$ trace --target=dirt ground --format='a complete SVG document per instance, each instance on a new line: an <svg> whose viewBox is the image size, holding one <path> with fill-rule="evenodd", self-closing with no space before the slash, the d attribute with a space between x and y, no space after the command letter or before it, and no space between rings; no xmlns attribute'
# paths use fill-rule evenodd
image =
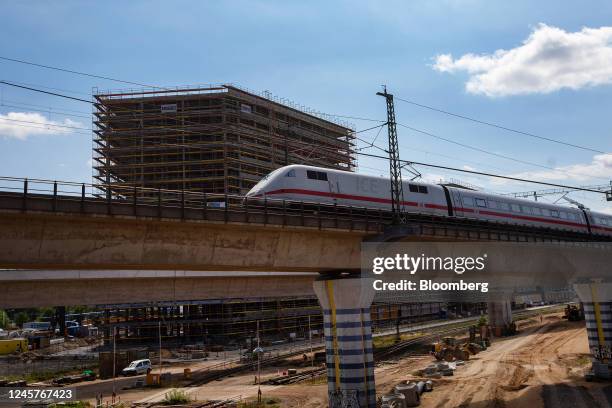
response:
<svg viewBox="0 0 612 408"><path fill-rule="evenodd" d="M474 356L463 366L458 367L454 376L434 380L434 391L423 395L421 402L423 408L564 408L601 408L612 407L612 383L586 383L583 378L584 373L590 366L590 358L584 322L567 322L558 314L544 317L542 322L537 318L521 324L520 335L496 340L489 349ZM434 360L428 356L404 358L396 362L383 363L375 369L378 396L390 391L397 384L409 379L418 379L415 374ZM327 407L327 388L325 384L317 385L294 385L271 390L268 395L278 397L282 400L282 406L293 407Z"/></svg>
<svg viewBox="0 0 612 408"><path fill-rule="evenodd" d="M434 379L434 391L422 395L421 408L431 408L601 408L612 407L612 383L586 383L582 377L591 364L584 322L569 322L562 319L560 313L519 323L519 335L495 340L489 349L474 356L463 366L458 367L453 376ZM396 384L409 380L419 379L417 371L434 362L432 356L420 354L407 356L391 361L380 362L375 369L377 394L380 396L391 391ZM316 385L304 384L281 386L262 385L263 396L281 399L281 406L306 408L327 407L327 384L319 380ZM254 383L254 372L229 377L197 387L188 387L184 390L195 400L218 400L239 395L246 400L257 396L257 387ZM121 401L144 401L161 400L166 390L141 390L121 391ZM283 367L267 367L262 370L262 380L279 375Z"/></svg>

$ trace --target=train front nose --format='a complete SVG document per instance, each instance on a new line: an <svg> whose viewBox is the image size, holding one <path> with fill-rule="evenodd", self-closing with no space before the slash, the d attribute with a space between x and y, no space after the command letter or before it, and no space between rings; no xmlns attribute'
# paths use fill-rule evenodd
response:
<svg viewBox="0 0 612 408"><path fill-rule="evenodd" d="M245 196L246 198L250 198L262 196L263 189L262 186L258 185L255 185L252 189L247 192Z"/></svg>

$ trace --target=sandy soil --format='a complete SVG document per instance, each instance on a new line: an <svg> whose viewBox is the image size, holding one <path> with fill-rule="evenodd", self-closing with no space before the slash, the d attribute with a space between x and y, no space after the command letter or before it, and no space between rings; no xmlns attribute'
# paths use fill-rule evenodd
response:
<svg viewBox="0 0 612 408"><path fill-rule="evenodd" d="M583 380L584 372L591 366L584 322L566 322L558 314L545 317L541 323L539 318L522 324L521 333L516 336L496 340L489 349L475 356L464 366L457 369L454 376L436 379L434 391L423 396L421 404L422 408L445 408L449 407L466 408L597 408L612 407L612 386L608 383L588 383ZM433 361L430 356L404 358L395 363L384 363L376 368L377 394L381 395L391 390L395 384L410 379L418 379L415 374ZM270 394L281 398L285 407L327 407L326 385L295 385L272 390Z"/></svg>
<svg viewBox="0 0 612 408"><path fill-rule="evenodd" d="M434 391L423 395L421 403L422 408L583 408L603 408L612 407L612 385L608 383L588 383L583 380L584 373L590 366L590 358L584 322L567 322L558 314L521 322L520 335L495 340L489 349L474 356L463 366L458 367L454 376L435 379ZM405 356L399 360L380 362L375 370L377 390L379 396L392 390L395 385L409 379L418 379L417 372L434 361L430 355ZM263 396L280 398L282 407L297 407L304 408L327 407L327 385L319 381L317 385L307 384L280 386L262 386ZM254 383L254 372L227 378L197 387L189 387L185 389L196 400L216 400L240 395L245 399L257 397L257 387ZM161 400L166 390L133 390L121 393L122 401ZM262 380L276 375L284 368L266 367L263 371Z"/></svg>

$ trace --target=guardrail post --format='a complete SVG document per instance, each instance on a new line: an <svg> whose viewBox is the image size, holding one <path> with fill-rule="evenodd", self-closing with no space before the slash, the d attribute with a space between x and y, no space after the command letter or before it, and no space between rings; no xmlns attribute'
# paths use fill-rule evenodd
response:
<svg viewBox="0 0 612 408"><path fill-rule="evenodd" d="M56 211L57 201L57 181L54 181L53 186L53 195L52 208L54 212Z"/></svg>
<svg viewBox="0 0 612 408"><path fill-rule="evenodd" d="M268 213L267 198L268 197L264 196L264 225L267 225L268 221Z"/></svg>
<svg viewBox="0 0 612 408"><path fill-rule="evenodd" d="M28 188L28 179L26 178L24 179L23 192L23 202L22 207L23 205L23 210L25 211L27 210L27 206Z"/></svg>
<svg viewBox="0 0 612 408"><path fill-rule="evenodd" d="M161 188L158 188L158 201L157 205L158 209L158 218L161 218L162 216L162 195Z"/></svg>
<svg viewBox="0 0 612 408"><path fill-rule="evenodd" d="M111 191L110 186L107 186L107 214L110 215L111 213Z"/></svg>
<svg viewBox="0 0 612 408"><path fill-rule="evenodd" d="M229 222L228 221L228 210L229 212L228 194L225 194L225 202L224 219L225 223Z"/></svg>
<svg viewBox="0 0 612 408"><path fill-rule="evenodd" d="M334 210L335 226L336 230L338 227L338 219L337 206L337 202L334 202Z"/></svg>
<svg viewBox="0 0 612 408"><path fill-rule="evenodd" d="M84 183L82 183L81 188L81 195L80 210L82 214L84 211L84 205L86 188Z"/></svg>
<svg viewBox="0 0 612 408"><path fill-rule="evenodd" d="M184 219L185 219L185 194L184 189L181 189L181 218Z"/></svg>
<svg viewBox="0 0 612 408"><path fill-rule="evenodd" d="M207 203L207 195L205 191L203 194L203 219L208 220Z"/></svg>
<svg viewBox="0 0 612 408"><path fill-rule="evenodd" d="M133 215L136 216L137 214L137 187L134 187L133 192Z"/></svg>
<svg viewBox="0 0 612 408"><path fill-rule="evenodd" d="M302 200L300 203L300 212L301 226L303 226L305 225L304 212L304 204Z"/></svg>
<svg viewBox="0 0 612 408"><path fill-rule="evenodd" d="M349 209L350 227L350 231L352 231L354 226L352 206L350 206Z"/></svg>
<svg viewBox="0 0 612 408"><path fill-rule="evenodd" d="M286 201L284 200L282 201L283 217L283 226L286 226Z"/></svg>
<svg viewBox="0 0 612 408"><path fill-rule="evenodd" d="M321 207L319 202L317 205L318 227L320 229L322 228L321 211Z"/></svg>

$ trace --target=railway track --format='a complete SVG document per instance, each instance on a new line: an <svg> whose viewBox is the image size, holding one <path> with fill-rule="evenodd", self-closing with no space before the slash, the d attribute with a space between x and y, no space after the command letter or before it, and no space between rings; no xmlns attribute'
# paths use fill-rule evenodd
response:
<svg viewBox="0 0 612 408"><path fill-rule="evenodd" d="M449 336L468 331L472 324L480 318L476 317L475 319L463 323L456 327L449 328L442 326L439 328L433 328L433 332L400 342L388 348L374 352L374 358L376 362L386 358L405 352L410 348L416 345L429 343L437 339L442 336ZM298 383L320 377L326 374L326 368L322 367L317 369L293 375L278 377L267 381L266 384L281 385L286 385ZM562 310L563 305L557 307L545 308L541 309L515 312L514 315L515 321L525 320L538 315ZM416 355L421 353L410 353Z"/></svg>
<svg viewBox="0 0 612 408"><path fill-rule="evenodd" d="M374 352L374 358L378 361L406 351L413 346L430 342L442 336L448 336L467 331L481 316L478 316L473 319L459 323L451 323L429 329L429 332L420 336L400 342L388 348ZM246 371L255 369L257 365L257 360L252 362L240 364L230 368L208 369L204 372L194 372L194 380L187 385L193 388L224 377ZM269 382L270 384L281 385L285 385L297 383L325 375L326 371L325 366L317 369L289 376L277 377L274 382ZM549 313L558 309L561 310L563 306L554 307L523 311L518 311L514 313L515 320L522 320L545 313ZM299 350L264 359L260 363L262 367L272 365L285 359L303 354L305 350ZM320 346L313 348L318 350L324 347Z"/></svg>

